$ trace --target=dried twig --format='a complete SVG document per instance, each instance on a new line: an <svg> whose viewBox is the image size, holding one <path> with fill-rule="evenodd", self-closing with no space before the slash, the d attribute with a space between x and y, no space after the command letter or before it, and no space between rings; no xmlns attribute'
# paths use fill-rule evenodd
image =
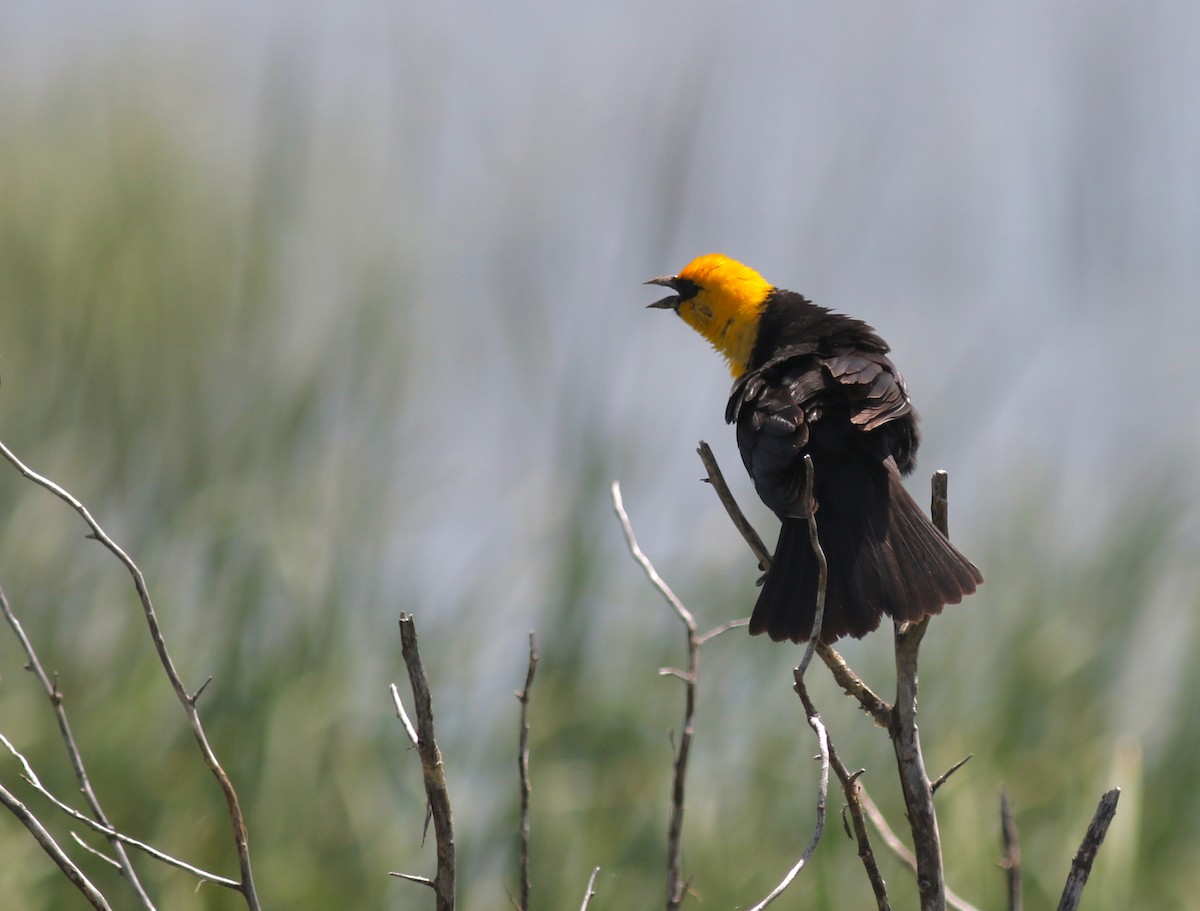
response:
<svg viewBox="0 0 1200 911"><path fill-rule="evenodd" d="M917 859L890 826L886 819L865 788L860 786L859 796L865 813L875 827L887 847L915 874L917 870ZM980 911L977 907L959 896L948 887L945 890L946 905L956 911Z"/></svg>
<svg viewBox="0 0 1200 911"><path fill-rule="evenodd" d="M1007 911L1022 911L1023 902L1021 880L1021 855L1014 813L1007 792L1002 790L1000 794L1000 807L1003 853L1001 864L1005 872L1007 891Z"/></svg>
<svg viewBox="0 0 1200 911"><path fill-rule="evenodd" d="M196 704L196 695L188 692L172 661L142 573L139 567L113 540L96 521L81 501L59 485L31 470L0 441L0 454L14 466L22 476L49 491L69 505L83 520L90 530L90 536L98 541L120 561L132 578L154 646L164 671L176 696L184 710L203 759L218 783L226 802L240 868L240 883L238 887L250 911L260 911L251 866L247 828L238 797L230 779L218 760L206 736Z"/></svg>
<svg viewBox="0 0 1200 911"><path fill-rule="evenodd" d="M1057 911L1075 911L1078 907L1096 856L1116 811L1120 793L1119 788L1114 788L1103 795L1079 849L1072 860L1071 869Z"/></svg>
<svg viewBox="0 0 1200 911"><path fill-rule="evenodd" d="M813 622L808 642L797 670L797 676L802 677L811 661L815 649L821 638L827 590L828 567L826 558L820 542L813 498L814 468L811 457L806 453L803 458L805 469L805 483L803 499L811 546L818 565L817 589Z"/></svg>
<svg viewBox="0 0 1200 911"><path fill-rule="evenodd" d="M861 771L850 773L841 761L831 739L828 744L830 765L842 786L853 827L854 836L858 846L858 851L874 893L879 911L890 911L885 882L879 869L865 824L862 804L859 797L861 786L858 781ZM809 717L816 715L816 709L802 681L797 680L796 690Z"/></svg>
<svg viewBox="0 0 1200 911"><path fill-rule="evenodd" d="M441 757L434 733L434 720L430 690L419 652L415 625L410 615L402 613L399 620L403 656L409 676L415 702L417 739L416 746L421 760L426 794L434 825L437 850L437 868L433 879L394 872L393 876L431 886L435 890L437 911L453 911L455 900L455 851L451 810Z"/></svg>
<svg viewBox="0 0 1200 911"><path fill-rule="evenodd" d="M944 875L936 813L932 788L923 760L917 722L918 674L920 644L928 626L929 616L916 623L895 623L895 650L897 673L897 694L889 731L897 761L901 785L913 838L917 869L917 881L922 911L942 911L946 904ZM935 525L947 535L947 473L939 470L933 474L932 513Z"/></svg>
<svg viewBox="0 0 1200 911"><path fill-rule="evenodd" d="M178 859L114 829L109 825L102 824L65 803L45 787L24 755L20 753L4 735L0 733L0 743L21 765L24 779L40 794L62 812L108 838L110 842L120 843L138 849L156 860L185 871L202 880L236 891L241 891L239 882L213 873Z"/></svg>
<svg viewBox="0 0 1200 911"><path fill-rule="evenodd" d="M529 755L528 740L530 728L528 713L530 694L539 658L535 634L531 631L529 635L529 661L523 689L516 694L521 706L518 757L518 766L520 786L520 859L519 882L520 898L519 911L528 911L530 894L529 851L530 845L530 831L529 808L531 789L529 774Z"/></svg>
<svg viewBox="0 0 1200 911"><path fill-rule="evenodd" d="M52 680L43 667L32 643L12 609L4 591L0 587L0 611L13 630L26 656L28 669L33 672L47 694L56 718L66 751L82 793L95 819L107 828L113 828L100 804L92 786L68 719L62 694L57 685L57 680ZM129 883L142 907L150 911L155 911L155 906L143 887L124 847L119 840L110 838L118 867Z"/></svg>
<svg viewBox="0 0 1200 911"><path fill-rule="evenodd" d="M820 769L817 806L817 819L813 834L807 847L793 868L788 872L780 883L759 903L749 911L762 911L783 893L807 863L822 836L825 822L829 772L829 744L827 732L818 714L813 713L808 715L808 721L818 738ZM803 677L797 670L795 677L795 685L798 692L804 689Z"/></svg>
<svg viewBox="0 0 1200 911"><path fill-rule="evenodd" d="M587 911L589 905L592 897L596 894L594 888L596 879L601 868L597 865L593 870L589 878L586 888L584 898L581 905L580 911Z"/></svg>
<svg viewBox="0 0 1200 911"><path fill-rule="evenodd" d="M759 563L760 570L765 571L770 567L772 556L759 535L746 518L736 501L723 477L722 473L709 445L704 441L700 441L697 451L708 473L706 480L713 487L733 523L746 541Z"/></svg>
<svg viewBox="0 0 1200 911"><path fill-rule="evenodd" d="M65 853L33 813L18 799L0 784L0 803L4 804L30 832L41 847L59 867L67 878L88 900L99 911L111 911L111 907L105 898L83 873Z"/></svg>
<svg viewBox="0 0 1200 911"><path fill-rule="evenodd" d="M400 720L413 747L416 747L418 743L418 734L405 710L396 684L392 683L389 687L398 719Z"/></svg>
<svg viewBox="0 0 1200 911"><path fill-rule="evenodd" d="M931 783L931 792L936 794L940 787L944 785L949 779L954 774L973 758L973 753L967 755L952 765L935 780Z"/></svg>
<svg viewBox="0 0 1200 911"><path fill-rule="evenodd" d="M877 726L886 729L890 726L893 715L893 707L874 692L849 666L838 652L833 647L823 643L818 643L817 652L831 672L835 680L846 694L856 699L864 712L870 716Z"/></svg>
<svg viewBox="0 0 1200 911"><path fill-rule="evenodd" d="M686 774L694 732L700 638L694 617L662 579L638 545L628 516L624 508L619 483L614 481L610 487L613 507L622 528L628 549L647 577L672 608L685 627L687 638L687 664L685 672L666 669L660 673L670 673L685 681L685 706L683 724L675 757L670 816L668 831L667 872L667 911L677 911L683 899L687 885L682 876L682 829L685 805Z"/></svg>

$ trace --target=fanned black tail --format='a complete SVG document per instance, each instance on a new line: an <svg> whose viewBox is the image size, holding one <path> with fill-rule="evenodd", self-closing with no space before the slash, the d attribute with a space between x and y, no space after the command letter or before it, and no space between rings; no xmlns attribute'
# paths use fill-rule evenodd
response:
<svg viewBox="0 0 1200 911"><path fill-rule="evenodd" d="M958 603L984 580L976 567L939 532L906 491L891 459L879 466L824 464L815 474L818 536L827 561L828 575L821 639L829 644L844 635L860 638L878 627L883 614L911 622L941 612L944 605ZM773 640L803 642L810 637L814 620L819 566L811 547L807 519L784 517L775 554L750 622L750 634L766 633Z"/></svg>

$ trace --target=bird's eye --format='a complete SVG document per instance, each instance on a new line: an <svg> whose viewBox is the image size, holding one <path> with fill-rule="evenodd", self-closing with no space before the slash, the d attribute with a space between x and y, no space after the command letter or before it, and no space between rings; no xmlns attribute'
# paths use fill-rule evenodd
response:
<svg viewBox="0 0 1200 911"><path fill-rule="evenodd" d="M671 286L677 293L680 301L687 301L694 297L699 293L700 289L699 285L689 279L683 278L676 278Z"/></svg>

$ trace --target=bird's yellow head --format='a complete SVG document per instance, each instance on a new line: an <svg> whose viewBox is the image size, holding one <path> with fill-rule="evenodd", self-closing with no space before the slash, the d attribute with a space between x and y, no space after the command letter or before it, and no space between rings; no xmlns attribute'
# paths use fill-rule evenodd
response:
<svg viewBox="0 0 1200 911"><path fill-rule="evenodd" d="M767 296L774 288L756 271L722 254L708 254L695 259L676 275L652 279L646 283L668 287L676 293L652 304L650 308L673 309L685 322L702 335L728 360L731 372L736 378L746 369L756 340L759 322Z"/></svg>

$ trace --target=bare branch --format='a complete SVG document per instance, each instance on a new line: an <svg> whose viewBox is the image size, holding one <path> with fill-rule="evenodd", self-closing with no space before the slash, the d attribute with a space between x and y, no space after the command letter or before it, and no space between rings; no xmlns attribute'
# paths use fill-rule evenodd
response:
<svg viewBox="0 0 1200 911"><path fill-rule="evenodd" d="M397 686L393 683L389 685L389 690L392 696L397 716L400 720L410 741L414 747L417 746L418 740L417 732L407 714L404 708Z"/></svg>
<svg viewBox="0 0 1200 911"><path fill-rule="evenodd" d="M520 786L520 856L519 884L520 896L519 911L528 911L530 894L529 850L530 846L530 830L529 809L531 790L529 774L529 753L528 742L530 727L528 719L528 710L530 695L539 658L535 633L531 631L529 635L529 659L524 688L516 694L521 706L518 757L518 766Z"/></svg>
<svg viewBox="0 0 1200 911"><path fill-rule="evenodd" d="M117 860L111 858L85 841L76 832L72 831L69 834L74 842L84 850L91 854L110 866L119 871L121 868Z"/></svg>
<svg viewBox="0 0 1200 911"><path fill-rule="evenodd" d="M693 616L666 585L638 545L629 519L623 505L619 483L614 481L611 487L613 507L622 528L629 551L642 568L647 577L669 603L683 624L686 632L687 670L682 672L676 669L661 669L660 673L672 674L681 678L685 686L685 705L683 726L675 756L667 847L667 911L678 911L686 891L686 885L682 873L682 832L685 804L686 774L694 732L694 722L700 641L697 625Z"/></svg>
<svg viewBox="0 0 1200 911"><path fill-rule="evenodd" d="M435 881L426 877L398 872L389 872L389 875L397 878L427 886L436 890Z"/></svg>
<svg viewBox="0 0 1200 911"><path fill-rule="evenodd" d="M638 545L629 519L623 505L619 482L614 481L611 486L611 496L614 510L618 518L629 550L634 559L642 568L650 582L661 594L686 626L690 636L694 636L697 630L697 626L693 616L666 584Z"/></svg>
<svg viewBox="0 0 1200 911"><path fill-rule="evenodd" d="M589 905L592 897L596 894L594 889L595 881L601 868L597 865L593 870L589 878L585 892L585 895L581 905L580 911L587 911Z"/></svg>
<svg viewBox="0 0 1200 911"><path fill-rule="evenodd" d="M828 743L830 765L842 786L851 818L858 851L874 893L879 911L890 911L885 882L879 869L865 825L862 805L859 798L860 786L858 781L861 771L851 774L840 760L831 739ZM817 712L802 678L797 677L796 690L809 717L816 716Z"/></svg>
<svg viewBox="0 0 1200 911"><path fill-rule="evenodd" d="M795 866L788 872L780 883L759 903L749 911L761 911L766 908L786 890L807 863L822 836L825 822L829 772L829 744L826 730L818 714L808 714L808 721L817 736L820 762L820 771L817 806L817 819L815 829L807 847ZM797 689L803 688L803 677L798 672L795 677Z"/></svg>
<svg viewBox="0 0 1200 911"><path fill-rule="evenodd" d="M111 907L103 895L63 851L33 813L18 799L0 784L0 803L4 804L30 832L41 847L59 867L67 878L87 899L99 911L111 911Z"/></svg>
<svg viewBox="0 0 1200 911"><path fill-rule="evenodd" d="M931 792L936 793L940 787L946 783L950 777L965 765L969 761L973 758L973 752L951 766L931 784Z"/></svg>
<svg viewBox="0 0 1200 911"><path fill-rule="evenodd" d="M749 625L749 618L742 618L728 621L697 637L698 643L702 645L710 640L715 638L733 629L745 627Z"/></svg>
<svg viewBox="0 0 1200 911"><path fill-rule="evenodd" d="M1103 795L1083 840L1072 861L1070 873L1058 906L1058 911L1077 911L1082 895L1082 891L1087 882L1097 853L1106 836L1108 828L1115 815L1120 794L1119 788L1114 788Z"/></svg>
<svg viewBox="0 0 1200 911"><path fill-rule="evenodd" d="M69 505L84 521L93 537L112 553L126 568L133 580L153 643L164 671L188 719L195 739L206 764L217 781L226 801L240 867L241 879L239 888L250 911L261 911L253 880L246 824L235 789L209 743L193 698L189 694L171 659L144 577L139 567L109 536L91 515L83 503L61 486L29 469L0 441L0 454L13 465L22 476L44 488Z"/></svg>
<svg viewBox="0 0 1200 911"><path fill-rule="evenodd" d="M1005 871L1007 890L1007 911L1022 911L1023 904L1021 878L1021 855L1017 830L1012 806L1006 791L1000 792L1000 807L1003 854L1001 865Z"/></svg>
<svg viewBox="0 0 1200 911"><path fill-rule="evenodd" d="M922 911L942 911L946 905L944 876L938 827L932 787L924 765L917 722L919 648L929 622L929 616L914 623L896 623L894 636L897 674L897 693L889 732L892 740L914 845L917 867L917 881ZM932 480L932 514L942 533L947 534L947 473L939 470L934 473Z"/></svg>
<svg viewBox="0 0 1200 911"><path fill-rule="evenodd" d="M47 675L31 642L13 611L4 591L0 587L0 610L19 641L27 659L28 668L33 672L45 691L55 715L63 742L81 791L96 820L106 827L113 828L100 804L92 786L68 719L62 695L57 685L57 679L53 680ZM116 855L116 863L129 883L142 907L148 911L155 911L155 906L143 887L124 847L119 840L112 838L110 842Z"/></svg>
<svg viewBox="0 0 1200 911"><path fill-rule="evenodd" d="M891 705L877 695L848 665L842 657L833 647L823 643L818 643L816 650L843 691L857 700L862 708L874 721L878 726L887 729L891 723L893 709Z"/></svg>
<svg viewBox="0 0 1200 911"><path fill-rule="evenodd" d="M437 869L432 884L435 890L437 911L453 911L455 900L455 852L451 809L441 756L434 734L434 720L430 690L419 652L415 625L410 614L402 613L399 620L403 655L413 692L417 722L417 749L421 759L425 788L434 825L437 848ZM396 873L401 878L417 881L421 878Z"/></svg>
<svg viewBox="0 0 1200 911"><path fill-rule="evenodd" d="M813 498L814 468L811 456L804 454L805 475L804 500L811 547L818 564L818 579L814 618L809 639L797 671L798 676L803 676L821 639L827 588L828 569L826 557L820 543Z"/></svg>
<svg viewBox="0 0 1200 911"><path fill-rule="evenodd" d="M759 563L759 569L765 572L769 567L771 562L771 553L739 507L726 482L709 445L701 440L697 451L708 473L705 481L713 487L733 523L746 541Z"/></svg>
<svg viewBox="0 0 1200 911"><path fill-rule="evenodd" d="M187 863L97 821L75 809L61 800L44 786L29 762L4 735L0 733L0 742L21 765L24 779L39 793L61 811L109 839L135 848L164 863L185 871L203 880L240 892L242 887L238 881L223 877Z"/></svg>
<svg viewBox="0 0 1200 911"><path fill-rule="evenodd" d="M895 833L865 788L860 785L859 795L864 811L889 849L899 859L915 874L917 870L917 862L914 855ZM945 891L946 905L956 911L980 911L974 905L959 896L947 887Z"/></svg>

